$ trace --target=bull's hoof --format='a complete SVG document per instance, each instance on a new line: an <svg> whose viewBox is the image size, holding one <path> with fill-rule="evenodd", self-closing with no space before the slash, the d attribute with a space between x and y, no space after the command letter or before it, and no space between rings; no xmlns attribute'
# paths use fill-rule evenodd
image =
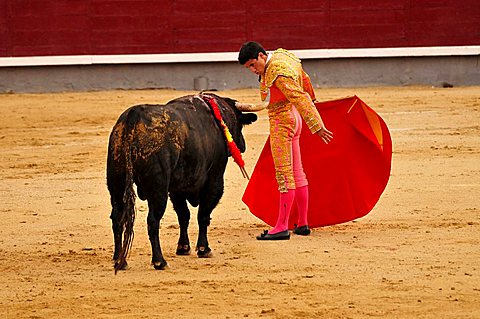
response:
<svg viewBox="0 0 480 319"><path fill-rule="evenodd" d="M213 257L213 254L210 248L208 247L199 247L197 250L197 254L199 258L209 258Z"/></svg>
<svg viewBox="0 0 480 319"><path fill-rule="evenodd" d="M176 255L190 255L191 249L190 250L190 245L182 245L180 244L177 246Z"/></svg>
<svg viewBox="0 0 480 319"><path fill-rule="evenodd" d="M153 265L156 270L165 270L163 269L167 268L167 263L164 259L163 261L153 262Z"/></svg>

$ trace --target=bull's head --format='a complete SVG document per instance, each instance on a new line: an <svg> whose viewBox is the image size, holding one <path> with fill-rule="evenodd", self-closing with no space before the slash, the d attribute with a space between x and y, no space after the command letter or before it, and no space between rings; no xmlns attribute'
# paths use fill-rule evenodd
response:
<svg viewBox="0 0 480 319"><path fill-rule="evenodd" d="M257 120L257 115L253 113L244 113L237 107L238 101L228 98L219 98L225 102L226 102L234 114L234 118L230 119L230 118L224 119L229 127L231 133L233 138L239 149L242 153L245 152L246 147L244 138L242 133L242 129L244 125L251 124Z"/></svg>

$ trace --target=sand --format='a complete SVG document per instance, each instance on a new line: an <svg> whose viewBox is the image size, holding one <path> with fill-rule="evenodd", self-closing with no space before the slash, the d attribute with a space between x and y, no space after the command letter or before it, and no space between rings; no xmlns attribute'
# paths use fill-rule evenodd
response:
<svg viewBox="0 0 480 319"><path fill-rule="evenodd" d="M381 87L375 88L317 89L319 101L357 95L380 114L390 128L393 142L393 157L391 178L378 204L366 217L347 223L315 229L309 237L292 236L289 242L257 242L254 237L268 227L250 213L240 199L247 183L231 159L225 175L225 194L212 216L209 238L214 257L210 259L174 255L179 229L170 204L161 225L162 248L170 267L166 271L156 271L150 264L150 247L146 230L147 204L137 199L138 213L135 226L135 238L129 261L129 269L114 275L111 259L113 251L109 199L105 179L106 152L109 133L120 113L130 105L144 103L161 103L192 92L168 90L152 90L43 94L0 94L0 176L0 212L0 318L365 318L480 318L480 87L437 88L423 87ZM250 173L267 137L268 125L266 113L261 111L257 123L244 129L248 150L243 156ZM247 102L257 102L257 89L224 91L218 93ZM190 236L193 246L197 236L196 209L192 209Z"/></svg>

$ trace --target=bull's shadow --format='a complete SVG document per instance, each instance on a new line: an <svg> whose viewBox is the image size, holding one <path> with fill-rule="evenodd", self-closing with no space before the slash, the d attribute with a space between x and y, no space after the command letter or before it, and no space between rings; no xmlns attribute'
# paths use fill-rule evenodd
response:
<svg viewBox="0 0 480 319"><path fill-rule="evenodd" d="M127 258L133 239L133 229L135 217L135 203L136 195L132 184L136 184L139 199L147 200L149 210L147 220L149 238L152 249L152 263L155 269L164 269L167 264L162 254L159 236L159 225L165 211L169 196L177 215L180 228L180 232L176 254L181 255L190 254L190 241L188 235L190 216L187 201L193 206L198 208L198 220L199 230L196 248L198 257L210 257L212 253L208 243L207 232L211 213L218 203L224 191L224 174L230 152L227 146L226 137L220 123L215 118L212 108L217 107L222 118L240 152L245 152L245 142L242 132L243 125L250 124L257 120L257 115L250 113L242 113L241 106L237 101L212 94L203 94L186 96L171 101L164 105L138 105L130 107L119 118L112 130L109 141L107 163L107 184L110 194L112 209L111 216L114 239L114 252L115 272L127 268Z"/></svg>

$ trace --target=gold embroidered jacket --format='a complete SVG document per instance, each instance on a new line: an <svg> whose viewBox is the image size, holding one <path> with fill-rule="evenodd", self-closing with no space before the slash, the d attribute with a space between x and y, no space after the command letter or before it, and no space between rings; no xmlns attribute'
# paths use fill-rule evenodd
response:
<svg viewBox="0 0 480 319"><path fill-rule="evenodd" d="M306 123L311 132L314 133L321 129L321 119L317 110L312 102L315 98L315 94L309 77L303 70L300 60L292 53L283 49L278 49L272 53L272 55L266 65L266 70L260 81L260 88L262 101L267 105L268 113L270 118L283 117L281 113L290 112L292 105L295 106Z"/></svg>

